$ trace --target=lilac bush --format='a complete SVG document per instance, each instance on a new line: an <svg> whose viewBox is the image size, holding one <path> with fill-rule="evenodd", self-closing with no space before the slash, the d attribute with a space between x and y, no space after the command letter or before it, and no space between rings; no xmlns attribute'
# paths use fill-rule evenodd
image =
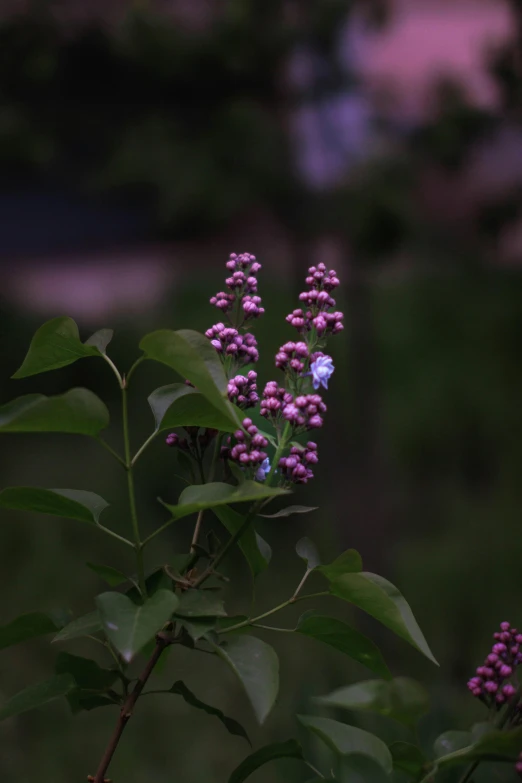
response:
<svg viewBox="0 0 522 783"><path fill-rule="evenodd" d="M188 704L220 721L228 731L249 741L245 728L177 679L169 690L148 686L166 649L180 645L215 656L236 675L260 724L275 705L280 686L277 651L257 635L258 628L271 633L290 632L324 643L366 667L377 679L350 686L322 700L324 705L357 709L362 694L367 709L373 704L388 715L398 710L401 720L414 721L425 701L421 687L406 678L393 678L378 647L347 620L326 614L321 605L328 599L360 608L436 664L434 657L404 597L387 579L363 570L361 557L354 549L343 553L332 563L323 563L314 544L307 537L296 541L296 554L305 564L296 588L270 609L252 609L246 616L229 617L222 593L225 579L232 597L237 580L221 573L221 564L237 545L245 558L254 580L269 566L271 549L255 530L259 515L268 521L315 510L285 501L320 473L318 440L328 406L323 398L335 376L333 358L325 351L328 341L343 330L343 317L332 294L340 283L337 273L320 263L309 268L299 304L285 319L298 336L285 342L275 354L274 377L260 381L254 366L260 355L254 327L266 311L257 288L261 264L249 253L231 254L226 263L225 289L212 296L209 303L219 311L219 320L205 331L159 329L140 341L141 353L125 372L107 354L113 331L103 328L82 342L77 325L70 317L53 318L36 332L15 378L24 378L87 359L105 363L119 387L121 398L121 445L115 448L102 437L110 418L106 405L89 389L76 388L57 396L26 395L0 407L0 432L59 432L91 438L119 464L128 495L128 509L121 520L112 516L106 500L87 488L5 487L0 493L0 509L38 512L90 524L93 531L114 538L130 557L125 571L88 564L111 588L94 597L92 612L79 618L33 610L0 628L0 648L49 634L59 650L54 674L42 683L32 684L0 705L0 719L9 718L58 698L66 698L73 712L113 708L116 723L104 749L92 748L93 764L87 780L104 783L114 755L143 693L180 694ZM504 622L490 654L468 686L496 714L510 717L477 740L470 735L468 746L429 759L421 748L403 742L387 744L367 731L323 716L298 715L301 726L328 744L336 758L335 780L374 780L375 768L388 779L401 768L417 780L432 781L446 764L476 762L487 752L517 763L522 738L517 734L519 692L513 682L521 641L517 632ZM145 530L136 505L134 468L146 449L152 448L161 434L187 486L176 499L160 500L165 521L153 530ZM128 404L135 372L143 372L151 360L167 366L178 376L176 381L152 391L147 400L155 423L151 434L134 450ZM331 770L319 771L296 739L265 745L238 763L232 758L229 783L241 783L262 765L285 756L311 768L316 780L332 779ZM165 545L165 565L151 565L147 545L176 523L190 542L180 553ZM103 645L107 657L103 667L62 647L78 637ZM266 624L268 619L300 601L315 609L304 613L294 628ZM224 528L227 540L219 545L203 535L211 513ZM176 676L176 655L167 662ZM244 598L241 586L235 594L239 603ZM283 503L276 511L268 506Z"/></svg>

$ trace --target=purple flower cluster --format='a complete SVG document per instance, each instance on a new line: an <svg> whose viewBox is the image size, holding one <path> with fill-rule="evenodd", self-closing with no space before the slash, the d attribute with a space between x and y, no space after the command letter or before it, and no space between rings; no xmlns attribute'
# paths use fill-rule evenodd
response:
<svg viewBox="0 0 522 783"><path fill-rule="evenodd" d="M289 341L280 347L279 351L275 357L275 361L276 367L285 371L289 369L297 373L302 373L305 367L305 361L309 355L308 345L302 341L297 343Z"/></svg>
<svg viewBox="0 0 522 783"><path fill-rule="evenodd" d="M318 463L317 444L313 442L308 442L305 447L301 447L293 446L288 457L284 457L279 460L278 466L281 471L282 476L288 481L299 484L305 484L315 476L310 466Z"/></svg>
<svg viewBox="0 0 522 783"><path fill-rule="evenodd" d="M323 424L323 420L320 414L325 413L327 408L320 395L316 394L310 394L308 395L299 395L290 403L284 406L281 412L282 417L294 425L299 428L311 429L320 428Z"/></svg>
<svg viewBox="0 0 522 783"><path fill-rule="evenodd" d="M259 433L258 428L255 426L250 418L245 418L242 423L244 430L239 429L234 432L233 436L235 440L235 444L231 446L232 439L228 438L228 445L221 448L221 458L235 462L241 467L251 467L255 469L256 475L261 466L267 459L267 454L263 451L268 445L267 439Z"/></svg>
<svg viewBox="0 0 522 783"><path fill-rule="evenodd" d="M509 680L513 676L515 669L522 661L522 634L518 632L516 628L512 628L509 622L501 622L499 631L494 634L494 643L491 651L485 660L483 665L476 668L476 675L469 680L467 684L468 688L474 696L479 697L489 705L495 703L500 707L515 694L515 687Z"/></svg>
<svg viewBox="0 0 522 783"><path fill-rule="evenodd" d="M301 293L299 298L307 309L297 308L285 319L301 334L315 329L318 336L322 337L328 334L336 334L343 330L343 313L331 310L337 305L330 292L336 288L339 284L336 272L332 270L327 271L325 264L321 263L316 266L309 267L306 283L309 289Z"/></svg>
<svg viewBox="0 0 522 783"><path fill-rule="evenodd" d="M252 370L248 372L247 376L237 375L228 382L228 396L229 400L244 409L256 406L259 401L259 396L257 392L257 373Z"/></svg>
<svg viewBox="0 0 522 783"><path fill-rule="evenodd" d="M520 778L522 779L522 752L521 752L515 765L515 769Z"/></svg>
<svg viewBox="0 0 522 783"><path fill-rule="evenodd" d="M250 333L240 335L237 329L231 327L227 327L220 322L208 329L205 334L217 352L226 356L232 356L237 360L238 364L247 364L258 361L259 356L257 345L257 341L254 335Z"/></svg>
<svg viewBox="0 0 522 783"><path fill-rule="evenodd" d="M321 427L323 423L321 415L326 412L327 408L319 394L301 395L295 397L274 381L270 381L266 384L261 402L260 414L275 423L279 417L293 424L296 429L312 429Z"/></svg>
<svg viewBox="0 0 522 783"><path fill-rule="evenodd" d="M238 298L242 300L244 318L256 317L264 313L264 309L261 305L261 299L257 294L257 273L261 268L261 264L257 262L255 256L248 253L237 254L231 253L226 264L227 270L232 273L225 281L227 288L233 293L228 293L221 291L210 299L210 303L225 313L231 311Z"/></svg>

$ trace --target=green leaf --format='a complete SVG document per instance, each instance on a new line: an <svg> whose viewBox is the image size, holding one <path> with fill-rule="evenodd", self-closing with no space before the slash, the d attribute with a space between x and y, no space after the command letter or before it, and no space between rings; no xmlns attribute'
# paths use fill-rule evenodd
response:
<svg viewBox="0 0 522 783"><path fill-rule="evenodd" d="M76 684L72 676L68 674L62 674L54 677L44 682L29 687L20 692L7 701L0 709L0 720L43 706L52 701L65 696L76 688Z"/></svg>
<svg viewBox="0 0 522 783"><path fill-rule="evenodd" d="M228 783L242 783L254 772L262 766L271 761L284 758L304 760L302 749L300 744L294 739L280 743L274 743L263 747L250 755L234 770L229 779Z"/></svg>
<svg viewBox="0 0 522 783"><path fill-rule="evenodd" d="M333 578L330 584L330 593L355 605L372 616L399 636L411 644L433 662L438 665L414 617L410 607L396 587L385 579L375 574L367 572L347 573ZM320 570L324 571L324 566Z"/></svg>
<svg viewBox="0 0 522 783"><path fill-rule="evenodd" d="M435 740L433 748L435 758L439 759L447 755L453 754L455 751L459 751L472 745L472 740L471 733L467 731L450 730L443 733Z"/></svg>
<svg viewBox="0 0 522 783"><path fill-rule="evenodd" d="M165 572L162 567L154 570L147 576L145 582L147 595L150 597L160 590L172 591L172 580ZM125 595L134 603L138 605L142 605L142 595L137 585L133 583L133 586L126 590Z"/></svg>
<svg viewBox="0 0 522 783"><path fill-rule="evenodd" d="M337 690L327 696L314 699L319 703L332 707L373 712L393 719L410 727L414 725L419 718L429 710L429 696L423 687L413 679L402 677L389 681L379 680L371 680L354 684Z"/></svg>
<svg viewBox="0 0 522 783"><path fill-rule="evenodd" d="M231 425L237 428L240 424L235 409L228 400L227 389L228 382L220 358L205 336L193 330L183 330L177 331L162 330L149 334L141 340L140 347L148 358L158 361L172 368L184 378L188 379L204 397L229 420Z"/></svg>
<svg viewBox="0 0 522 783"><path fill-rule="evenodd" d="M390 751L383 741L374 735L358 728L326 718L311 716L298 716L299 721L309 730L321 738L333 751L342 756L357 754L367 756L377 762L388 775L392 773L392 759Z"/></svg>
<svg viewBox="0 0 522 783"><path fill-rule="evenodd" d="M376 645L369 639L342 621L330 617L310 615L303 615L299 621L296 632L317 640L337 649L365 666L372 671L380 676L387 678L392 677L382 655Z"/></svg>
<svg viewBox="0 0 522 783"><path fill-rule="evenodd" d="M180 596L178 605L175 612L176 616L191 618L198 617L225 617L226 615L222 599L211 592L193 589L189 589Z"/></svg>
<svg viewBox="0 0 522 783"><path fill-rule="evenodd" d="M109 424L109 413L104 403L92 392L86 389L74 388L62 395L50 397L39 394L30 394L16 399L0 407L0 432L56 432L87 435L95 437Z"/></svg>
<svg viewBox="0 0 522 783"><path fill-rule="evenodd" d="M319 507L312 507L297 505L291 505L284 508L273 514L259 514L259 516L265 518L269 519L287 517L296 514L302 514L317 510Z"/></svg>
<svg viewBox="0 0 522 783"><path fill-rule="evenodd" d="M336 779L341 783L375 783L389 783L390 778L379 763L371 758L361 754L355 753L342 758L340 762L338 774Z"/></svg>
<svg viewBox="0 0 522 783"><path fill-rule="evenodd" d="M99 612L93 611L74 620L67 625L53 638L52 642L59 642L92 635L104 630Z"/></svg>
<svg viewBox="0 0 522 783"><path fill-rule="evenodd" d="M238 545L248 564L254 578L268 567L272 554L271 549L267 542L257 534L252 523L247 529L239 541ZM242 525L245 517L225 505L220 507L213 507L213 512L226 529L232 536Z"/></svg>
<svg viewBox="0 0 522 783"><path fill-rule="evenodd" d="M476 761L504 761L514 762L518 759L522 745L522 728L521 727L507 731L495 730L483 735L467 749L455 754L456 758L438 758L438 765L441 766L452 763L456 763Z"/></svg>
<svg viewBox="0 0 522 783"><path fill-rule="evenodd" d="M239 427L238 420L232 420L230 415L217 408L204 396L195 389L180 383L159 387L149 396L148 401L155 419L155 428L157 432L167 429L189 426L196 426L216 429L225 432L233 432Z"/></svg>
<svg viewBox="0 0 522 783"><path fill-rule="evenodd" d="M114 334L112 329L105 328L97 331L86 340L84 346L91 346L97 349L100 354L106 354L106 349Z"/></svg>
<svg viewBox="0 0 522 783"><path fill-rule="evenodd" d="M91 356L100 356L100 351L97 344L106 339L106 334L102 339L99 332L84 344L80 341L78 327L74 320L68 317L58 317L47 322L40 327L33 337L27 354L20 368L12 377L16 379L28 377L40 373L60 368L73 363L79 359ZM110 336L106 341L105 346L109 342ZM100 330L105 333L111 330Z"/></svg>
<svg viewBox="0 0 522 783"><path fill-rule="evenodd" d="M9 623L0 627L0 650L22 642L58 631L60 626L52 617L51 615L39 612L35 612L22 615Z"/></svg>
<svg viewBox="0 0 522 783"><path fill-rule="evenodd" d="M321 560L315 545L309 538L305 537L296 542L296 554L307 563L307 570L312 570L321 565Z"/></svg>
<svg viewBox="0 0 522 783"><path fill-rule="evenodd" d="M92 524L98 524L101 513L109 505L104 499L92 492L80 490L56 489L52 490L30 487L12 487L0 491L0 508L37 512L81 521Z"/></svg>
<svg viewBox="0 0 522 783"><path fill-rule="evenodd" d="M159 590L155 594L141 605L137 606L125 595L114 592L103 593L97 597L96 602L101 615L104 630L109 640L120 653L125 661L129 662L162 628L171 617L177 607L178 601L174 593L167 590Z"/></svg>
<svg viewBox="0 0 522 783"><path fill-rule="evenodd" d="M176 681L169 690L169 693L177 694L182 696L186 703L193 707L204 711L209 715L217 717L225 727L230 734L244 738L250 745L251 743L247 733L243 727L235 720L226 716L222 711L199 700L182 681Z"/></svg>
<svg viewBox="0 0 522 783"><path fill-rule="evenodd" d="M230 504L257 501L288 493L288 491L278 488L274 488L252 481L245 481L241 486L233 486L220 482L216 482L199 485L191 485L182 491L177 505L162 504L171 512L174 519L179 519L204 509L218 507Z"/></svg>
<svg viewBox="0 0 522 783"><path fill-rule="evenodd" d="M114 568L109 566L93 564L94 563L87 562L86 564L89 569L95 573L111 587L115 587L126 582L131 581L126 575ZM0 499L1 501L1 494Z"/></svg>
<svg viewBox="0 0 522 783"><path fill-rule="evenodd" d="M397 769L416 777L424 770L428 762L424 754L420 748L412 744L401 741L393 743L390 747L390 751L392 756L394 769Z"/></svg>
<svg viewBox="0 0 522 783"><path fill-rule="evenodd" d="M350 549L342 554L331 564L318 567L318 570L326 576L329 581L336 579L341 576L362 571L362 562L360 554L355 549Z"/></svg>
<svg viewBox="0 0 522 783"><path fill-rule="evenodd" d="M216 653L230 666L241 682L254 710L258 722L262 724L274 705L279 690L279 664L277 656L273 648L256 637L245 635L239 635L222 642L219 646L211 643Z"/></svg>
<svg viewBox="0 0 522 783"><path fill-rule="evenodd" d="M191 618L189 622L186 618L182 618L182 624L185 629L193 641L197 641L205 636L216 628L217 621L215 617L203 617L201 618Z"/></svg>
<svg viewBox="0 0 522 783"><path fill-rule="evenodd" d="M522 727L505 731L490 728L490 732L484 733L484 725L476 726L474 732L460 731L448 731L439 736L434 744L434 753L438 767L460 764L467 764L473 761L498 761L515 762L518 758L522 744Z"/></svg>
<svg viewBox="0 0 522 783"><path fill-rule="evenodd" d="M78 688L94 692L103 692L110 688L117 678L117 672L103 669L93 660L63 652L60 652L56 660L55 668L56 674L69 674L73 677Z"/></svg>

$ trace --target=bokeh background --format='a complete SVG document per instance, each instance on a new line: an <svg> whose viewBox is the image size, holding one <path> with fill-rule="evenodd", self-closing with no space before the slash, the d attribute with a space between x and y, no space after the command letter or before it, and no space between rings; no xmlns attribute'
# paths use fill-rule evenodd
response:
<svg viewBox="0 0 522 783"><path fill-rule="evenodd" d="M486 652L491 634L502 619L522 624L522 480L522 5L520 0L272 0L67 0L52 2L2 0L0 14L0 403L28 392L60 393L73 385L90 387L107 400L115 419L107 438L118 446L118 390L107 367L93 359L26 381L10 381L37 326L57 314L75 317L84 336L104 326L116 329L110 355L122 369L133 363L141 335L157 327L207 329L217 318L207 299L221 287L229 252L254 252L263 265L259 286L267 312L257 329L262 349L259 371L263 382L274 375L273 354L292 334L283 317L295 306L308 264L322 261L337 269L342 281L337 302L346 315L346 331L329 343L337 369L328 396L329 413L319 439L321 460L314 483L298 492L296 501L320 507L311 515L268 522L260 530L274 548L273 566L256 584L257 606L266 608L290 594L302 570L294 542L309 534L327 560L351 545L359 549L367 566L395 582L408 599L441 665L438 670L385 630L344 606L325 606L376 638L395 673L418 677L432 694L433 709L419 729L425 747L445 728L465 728L484 714L466 691L466 679ZM65 608L82 614L105 585L83 565L87 560L130 569L126 551L79 525L44 517L3 513L0 535L0 623L26 611ZM174 695L141 701L110 771L115 781L222 783L248 750L211 718L193 711ZM369 675L338 653L283 634L269 639L281 657L282 685L279 705L262 729L257 728L239 688L219 662L175 649L160 676L166 685L181 678L202 698L245 721L256 746L299 734L295 714L316 711L311 698ZM7 783L73 783L93 772L116 716L109 708L71 718L65 702L0 724L0 774ZM88 440L69 436L2 436L0 455L1 483L88 488L111 500L112 525L125 524L126 506L120 467ZM143 527L151 531L163 518L155 497L175 500L180 491L174 455L159 440L138 465L139 504ZM0 699L51 674L56 649L36 641L2 652ZM136 373L132 404L133 441L136 447L152 429L146 394L173 379L168 369L150 364ZM297 763L281 762L255 774L254 783L297 783L309 777ZM189 525L179 524L151 548L151 564L186 548ZM350 719L391 739L400 729L352 715ZM239 558L228 565L248 594L249 576ZM70 652L99 656L89 643L75 642ZM243 611L248 599L229 598L230 613ZM485 769L476 780L514 780ZM324 762L320 748L303 738L318 765Z"/></svg>

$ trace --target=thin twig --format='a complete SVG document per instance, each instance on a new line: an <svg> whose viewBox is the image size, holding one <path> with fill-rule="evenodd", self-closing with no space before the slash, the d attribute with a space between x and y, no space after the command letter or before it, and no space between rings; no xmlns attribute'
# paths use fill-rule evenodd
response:
<svg viewBox="0 0 522 783"><path fill-rule="evenodd" d="M160 633L157 637L156 642L156 646L137 682L121 709L117 723L95 774L93 783L104 783L106 773L115 752L124 730L133 713L134 707L162 653L171 642L166 636Z"/></svg>

